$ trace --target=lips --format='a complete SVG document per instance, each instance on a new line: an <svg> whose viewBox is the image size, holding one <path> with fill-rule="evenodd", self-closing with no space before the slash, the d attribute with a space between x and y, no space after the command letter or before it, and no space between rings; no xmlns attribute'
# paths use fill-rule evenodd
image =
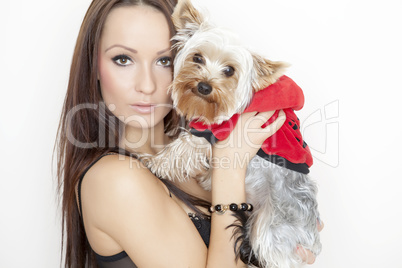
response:
<svg viewBox="0 0 402 268"><path fill-rule="evenodd" d="M155 104L143 103L138 103L130 105L136 112L143 114L148 114L153 112L156 106Z"/></svg>

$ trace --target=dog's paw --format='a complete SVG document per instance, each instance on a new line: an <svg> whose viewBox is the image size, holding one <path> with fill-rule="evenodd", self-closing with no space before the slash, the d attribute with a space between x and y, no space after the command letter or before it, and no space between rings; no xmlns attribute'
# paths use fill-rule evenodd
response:
<svg viewBox="0 0 402 268"><path fill-rule="evenodd" d="M145 154L136 154L140 161L154 174L161 179L167 179L173 181L178 181L182 182L187 180L190 178L203 178L208 177L209 171L209 163L208 159L211 152L210 145L204 138L200 138L191 134L191 133L184 131L178 138L169 144L162 150L155 155Z"/></svg>

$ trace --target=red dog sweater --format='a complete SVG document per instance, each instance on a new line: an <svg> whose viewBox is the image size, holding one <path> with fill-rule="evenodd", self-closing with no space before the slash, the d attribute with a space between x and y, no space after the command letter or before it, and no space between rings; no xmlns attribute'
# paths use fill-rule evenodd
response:
<svg viewBox="0 0 402 268"><path fill-rule="evenodd" d="M281 76L277 82L255 93L250 104L243 112L250 112L255 111L260 112L276 110L275 114L261 127L264 127L273 122L278 116L279 110L283 110L286 115L286 120L282 127L273 135L266 140L257 154L261 157L280 166L305 174L309 173L309 168L313 163L312 156L308 146L303 140L300 130L300 122L294 111L302 108L304 104L304 96L302 90L293 80L286 76ZM235 114L228 120L220 124L206 125L201 122L194 121L190 122L191 133L197 136L206 138L212 144L217 141L226 139L234 128L239 118L240 114Z"/></svg>

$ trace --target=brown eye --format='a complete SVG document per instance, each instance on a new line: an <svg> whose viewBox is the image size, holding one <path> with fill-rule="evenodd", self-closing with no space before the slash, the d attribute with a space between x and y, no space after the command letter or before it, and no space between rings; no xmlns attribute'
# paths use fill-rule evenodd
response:
<svg viewBox="0 0 402 268"><path fill-rule="evenodd" d="M124 55L119 55L117 56L112 59L116 65L117 64L119 66L126 67L124 66L131 65L129 64L133 62L131 60L128 56Z"/></svg>
<svg viewBox="0 0 402 268"><path fill-rule="evenodd" d="M193 58L193 62L200 64L205 64L202 55L199 54L195 54Z"/></svg>
<svg viewBox="0 0 402 268"><path fill-rule="evenodd" d="M230 77L233 76L234 72L234 68L230 66L227 66L223 71L223 72L226 77Z"/></svg>
<svg viewBox="0 0 402 268"><path fill-rule="evenodd" d="M160 59L159 59L157 63L157 65L159 65L165 67L170 67L172 64L172 59L169 57L164 57Z"/></svg>

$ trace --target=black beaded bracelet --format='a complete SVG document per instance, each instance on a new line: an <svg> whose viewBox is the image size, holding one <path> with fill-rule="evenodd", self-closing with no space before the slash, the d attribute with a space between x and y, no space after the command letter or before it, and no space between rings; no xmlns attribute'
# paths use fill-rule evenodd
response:
<svg viewBox="0 0 402 268"><path fill-rule="evenodd" d="M252 211L253 209L253 208L252 204L248 203L242 203L240 204L232 203L228 205L224 205L218 204L209 208L209 212L212 213L214 212L220 215L224 214L227 210L234 211Z"/></svg>

